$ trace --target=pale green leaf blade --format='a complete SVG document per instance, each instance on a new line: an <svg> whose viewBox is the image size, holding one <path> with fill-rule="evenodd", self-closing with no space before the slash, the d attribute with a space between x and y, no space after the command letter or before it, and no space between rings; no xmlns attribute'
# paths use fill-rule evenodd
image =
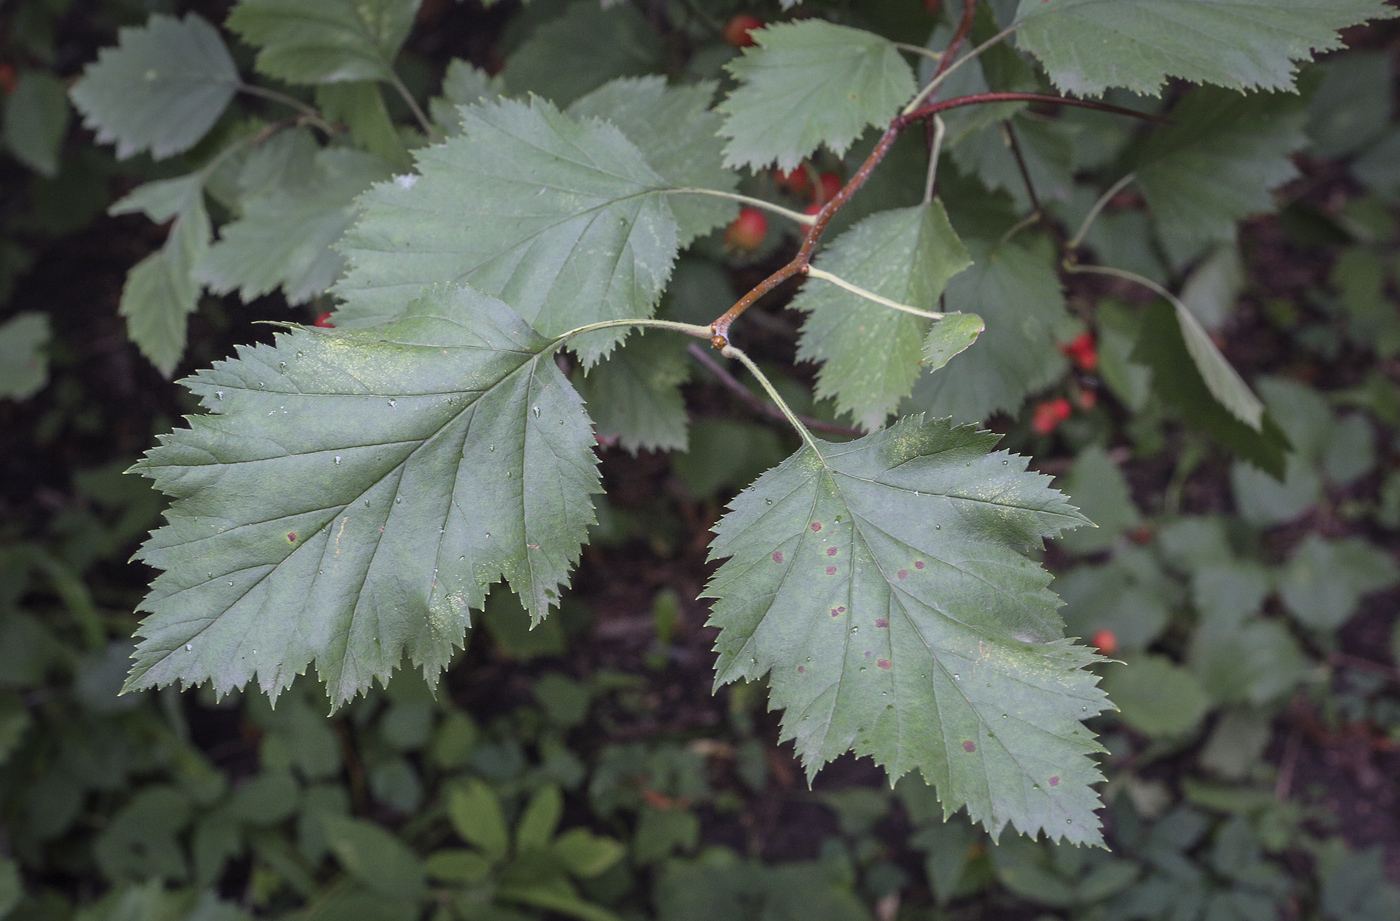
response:
<svg viewBox="0 0 1400 921"><path fill-rule="evenodd" d="M590 495L599 489L589 419L543 340L502 303L469 289L440 287L413 303L401 319L372 330L296 330L200 373L186 382L210 412L169 435L135 467L175 500L162 527L137 555L162 571L146 600L130 688L209 681L222 693L254 680L274 696L314 661L336 704L387 678L405 653L433 680L463 640L471 608L481 608L487 586L504 577L537 622L555 602L593 519Z"/></svg>
<svg viewBox="0 0 1400 921"><path fill-rule="evenodd" d="M1194 315L1180 305L1173 305L1185 346L1211 395L1234 417L1258 432L1263 432L1263 403L1253 392L1235 369L1224 357Z"/></svg>
<svg viewBox="0 0 1400 921"><path fill-rule="evenodd" d="M6 398L24 400L36 393L48 382L48 362L46 350L52 337L47 315L33 312L23 312L11 317L0 325L0 399Z"/></svg>
<svg viewBox="0 0 1400 921"><path fill-rule="evenodd" d="M769 675L771 707L785 709L781 737L793 740L809 775L848 750L871 757L895 778L916 767L937 787L947 814L964 806L995 835L1009 822L1022 832L1089 844L1100 840L1091 785L1101 778L1088 756L1100 749L1080 722L1108 706L1094 676L1084 670L1097 656L1064 639L1048 573L1027 558L1046 538L1086 520L1048 486L1048 477L1025 472L1026 459L992 451L998 435L914 416L846 445L815 441L766 474L736 499L717 527L712 557L728 557L705 591L717 600L709 624L719 627L717 684Z"/></svg>
<svg viewBox="0 0 1400 921"><path fill-rule="evenodd" d="M491 76L463 59L453 59L448 65L441 88L442 94L429 100L429 111L434 122L445 136L453 136L461 133L463 127L459 107L485 101L493 101L504 94L504 81L498 76Z"/></svg>
<svg viewBox="0 0 1400 921"><path fill-rule="evenodd" d="M212 231L203 191L204 176L196 174L143 184L108 209L113 215L141 211L158 223L172 221L164 247L141 261L128 273L117 312L127 320L128 336L164 376L170 376L184 351L188 316L197 308L201 287L194 275L195 267L208 249Z"/></svg>
<svg viewBox="0 0 1400 921"><path fill-rule="evenodd" d="M314 83L393 79L392 63L413 22L420 0L241 0L228 16L226 25L259 50L255 64L260 73L292 83Z"/></svg>
<svg viewBox="0 0 1400 921"><path fill-rule="evenodd" d="M1300 624L1319 630L1335 630L1350 619L1362 597L1368 594L1390 588L1400 581L1400 569L1386 551L1362 539L1353 537L1329 540L1312 533L1295 549L1292 557L1279 575L1278 589L1285 608Z"/></svg>
<svg viewBox="0 0 1400 921"><path fill-rule="evenodd" d="M782 170L791 170L824 143L840 156L868 126L885 126L916 91L912 71L892 42L873 33L814 19L774 25L750 33L757 43L727 65L730 72L741 84L718 108L726 117L721 133L731 139L725 150L726 165L764 167L776 160Z"/></svg>
<svg viewBox="0 0 1400 921"><path fill-rule="evenodd" d="M311 175L285 185L278 184L259 195L245 200L243 217L222 227L219 238L198 263L197 276L216 294L237 290L245 303L281 287L289 303L302 303L328 290L343 269L344 257L332 247L358 213L353 201L375 182L390 178L390 166L374 156L345 148L328 148L315 154Z"/></svg>
<svg viewBox="0 0 1400 921"><path fill-rule="evenodd" d="M1157 95L1168 77L1241 89L1292 89L1297 62L1310 60L1313 54L1342 47L1339 30L1365 21L1396 16L1396 11L1380 0L1022 0L1017 13L1017 47L1039 57L1054 83L1064 91L1082 95L1097 95L1111 87L1123 87L1142 94Z"/></svg>
<svg viewBox="0 0 1400 921"><path fill-rule="evenodd" d="M507 100L462 109L466 134L415 152L421 175L375 186L360 199L364 214L339 245L351 266L334 290L346 301L336 319L338 325L365 325L393 317L425 285L461 282L505 301L531 325L550 336L597 321L651 316L677 253L677 224L667 199L667 183L647 164L642 153L615 127L596 122L580 123L559 112L551 103L537 99L528 104ZM609 332L570 344L591 363L603 355L622 335Z"/></svg>
<svg viewBox="0 0 1400 921"><path fill-rule="evenodd" d="M790 306L809 315L801 331L798 359L819 363L817 397L834 398L839 412L849 413L866 429L880 428L901 399L908 395L919 375L925 337L942 323L890 308L820 279L808 279ZM923 311L936 312L947 281L972 263L970 257L949 222L941 201L919 206L877 213L856 224L817 256L814 266L888 299Z"/></svg>
<svg viewBox="0 0 1400 921"><path fill-rule="evenodd" d="M923 366L926 371L936 371L946 365L948 361L971 346L985 329L985 323L979 315L967 313L950 313L933 325L924 341L923 354Z"/></svg>
<svg viewBox="0 0 1400 921"><path fill-rule="evenodd" d="M1052 331L1065 317L1064 299L1056 269L1053 248L1041 237L1025 245L1013 241L998 245L973 239L968 246L975 261L973 267L950 279L945 300L947 310L979 315L986 325L975 346L953 357L942 371L923 375L906 405L938 415L949 415L960 421L978 421L998 410L1016 408L1025 395L1047 385L1064 371L1066 360L1055 348Z"/></svg>
<svg viewBox="0 0 1400 921"><path fill-rule="evenodd" d="M651 335L634 335L606 360L576 378L576 383L595 422L598 438L605 441L615 439L622 448L634 454L641 450L660 451L685 450L688 442L688 418L680 386L690 377L686 338L662 332Z"/></svg>
<svg viewBox="0 0 1400 921"><path fill-rule="evenodd" d="M573 103L566 112L575 119L595 118L612 123L642 151L649 165L672 186L733 192L739 183L737 174L724 168L722 161L722 139L717 135L722 119L709 108L716 87L710 82L668 88L664 77L614 80ZM706 195L673 195L669 202L680 227L679 246L685 247L696 238L732 221L739 208L735 202Z"/></svg>
<svg viewBox="0 0 1400 921"><path fill-rule="evenodd" d="M6 145L19 160L46 177L57 174L60 148L71 118L67 96L63 83L56 77L41 70L26 70L20 75L14 90L5 104L3 134Z"/></svg>
<svg viewBox="0 0 1400 921"><path fill-rule="evenodd" d="M601 4L595 0L577 0L556 18L538 27L508 58L501 78L512 95L538 94L563 107L615 78L639 76L666 71L666 62L656 36L642 11L630 4Z"/></svg>
<svg viewBox="0 0 1400 921"><path fill-rule="evenodd" d="M145 27L120 29L118 46L105 48L69 92L73 102L101 143L115 143L119 160L148 149L156 160L187 150L199 141L220 117L240 83L238 71L216 28L192 13L182 20L156 13Z"/></svg>
<svg viewBox="0 0 1400 921"><path fill-rule="evenodd" d="M1300 96L1278 93L1245 95L1204 86L1191 92L1168 113L1174 124L1157 128L1143 146L1136 160L1138 180L1164 243L1177 261L1191 258L1206 244L1234 240L1237 222L1252 214L1273 211L1272 190L1298 175L1290 156L1306 145L1306 112Z"/></svg>

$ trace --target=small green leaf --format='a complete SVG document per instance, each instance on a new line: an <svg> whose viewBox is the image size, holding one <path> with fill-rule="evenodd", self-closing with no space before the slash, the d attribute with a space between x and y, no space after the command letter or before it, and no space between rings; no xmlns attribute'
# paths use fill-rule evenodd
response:
<svg viewBox="0 0 1400 921"><path fill-rule="evenodd" d="M866 429L880 428L901 399L909 394L920 372L924 338L945 325L882 305L821 279L808 279L790 306L809 315L801 331L798 359L819 363L817 397L834 398L839 412L848 412ZM933 313L949 279L970 265L971 259L949 223L941 202L882 212L865 219L838 238L816 258L814 266L887 299ZM962 338L964 349L972 342L955 322L945 348Z"/></svg>
<svg viewBox="0 0 1400 921"><path fill-rule="evenodd" d="M1154 391L1166 402L1177 409L1188 426L1210 433L1225 447L1277 479L1284 476L1289 440L1216 349L1191 315L1160 299L1149 306L1143 315L1132 360L1152 367ZM1258 429L1241 420L1240 415L1251 414L1258 404ZM1235 400L1237 412L1230 412L1217 396L1216 391ZM1202 360L1213 375L1215 387L1210 386L1198 362ZM1192 335L1197 347L1194 352L1189 348L1187 336Z"/></svg>
<svg viewBox="0 0 1400 921"><path fill-rule="evenodd" d="M726 120L720 134L731 139L725 150L726 166L764 167L776 160L780 169L791 170L824 143L840 156L868 126L885 126L916 91L912 71L892 41L872 33L815 19L776 24L750 34L757 44L729 63L728 70L741 85L718 107Z"/></svg>
<svg viewBox="0 0 1400 921"><path fill-rule="evenodd" d="M367 80L393 81L392 63L413 22L420 0L241 0L229 14L226 25L259 50L255 63L259 73L292 83L316 83Z"/></svg>
<svg viewBox="0 0 1400 921"><path fill-rule="evenodd" d="M575 382L595 421L598 437L603 440L614 438L623 449L635 454L641 450L658 451L685 450L688 442L688 417L680 386L691 376L685 337L659 331L651 335L634 335L605 361L575 376Z"/></svg>
<svg viewBox="0 0 1400 921"><path fill-rule="evenodd" d="M1204 716L1209 702L1195 677L1163 656L1149 655L1134 659L1126 665L1110 668L1102 686L1117 705L1122 722L1151 737L1171 737L1183 735L1193 730Z"/></svg>
<svg viewBox="0 0 1400 921"><path fill-rule="evenodd" d="M1391 99L1387 89L1393 81L1393 69L1389 55L1382 51L1349 50L1347 54L1330 57L1320 68L1322 75L1320 84L1309 100L1307 132L1312 142L1312 149L1320 158L1332 159L1356 153L1374 142L1385 132L1390 120Z"/></svg>
<svg viewBox="0 0 1400 921"><path fill-rule="evenodd" d="M500 302L468 289L443 287L412 303L402 319L368 331L298 329L187 379L209 413L167 436L134 467L174 499L166 526L155 532L137 556L161 570L146 601L130 688L210 680L222 693L258 677L261 688L274 697L314 660L336 705L390 675L406 652L432 682L463 639L471 608L481 608L487 586L504 576L538 622L555 603L593 518L590 497L599 487L591 429L579 399L554 362L551 346Z"/></svg>
<svg viewBox="0 0 1400 921"><path fill-rule="evenodd" d="M434 121L444 136L454 136L460 134L464 128L458 108L495 100L504 94L504 82L499 76L493 77L463 59L453 59L448 65L442 84L442 95L429 100L429 111Z"/></svg>
<svg viewBox="0 0 1400 921"><path fill-rule="evenodd" d="M432 879L459 884L479 882L487 877L491 870L491 863L487 858L477 851L459 848L440 848L427 857L424 867L426 875Z"/></svg>
<svg viewBox="0 0 1400 921"><path fill-rule="evenodd" d="M512 95L538 94L562 107L617 77L636 77L665 71L667 65L657 38L643 13L628 3L601 4L595 0L577 0L556 18L538 27L508 58L502 77Z"/></svg>
<svg viewBox="0 0 1400 921"><path fill-rule="evenodd" d="M1057 485L1084 514L1098 525L1097 529L1080 528L1062 535L1060 539L1061 546L1072 553L1087 554L1111 548L1126 530L1137 523L1140 515L1132 500L1128 484L1118 464L1102 447L1092 446L1083 450L1075 460L1063 482Z"/></svg>
<svg viewBox="0 0 1400 921"><path fill-rule="evenodd" d="M327 148L315 154L307 176L293 170L286 183L270 183L258 194L244 199L242 218L221 227L220 238L200 259L195 273L213 292L221 294L236 290L245 303L281 287L289 303L302 303L325 292L340 274L345 258L331 247L358 213L354 199L373 184L389 177L389 166L373 156L344 148ZM261 165L250 160L249 168Z"/></svg>
<svg viewBox="0 0 1400 921"><path fill-rule="evenodd" d="M1191 273L1182 288L1180 299L1191 314L1205 330L1219 330L1233 313L1236 300L1246 284L1245 270L1237 245L1233 241L1216 246Z"/></svg>
<svg viewBox="0 0 1400 921"><path fill-rule="evenodd" d="M48 378L48 362L46 350L52 337L47 315L34 312L24 312L13 316L0 325L0 398L23 400L33 395L46 385Z"/></svg>
<svg viewBox="0 0 1400 921"><path fill-rule="evenodd" d="M1233 241L1238 221L1250 215L1274 210L1272 190L1298 175L1290 156L1306 145L1304 104L1298 95L1282 93L1247 95L1203 86L1190 92L1167 113L1173 124L1156 128L1138 153L1136 171L1152 217L1170 253L1177 262L1191 258L1209 243Z"/></svg>
<svg viewBox="0 0 1400 921"><path fill-rule="evenodd" d="M613 838L598 836L583 828L573 828L563 833L553 844L554 853L573 876L586 879L600 875L619 861L626 853L625 848Z"/></svg>
<svg viewBox="0 0 1400 921"><path fill-rule="evenodd" d="M38 70L25 70L21 74L4 108L3 138L12 153L23 163L45 176L53 176L57 173L60 148L72 117L63 83L51 74Z"/></svg>
<svg viewBox="0 0 1400 921"><path fill-rule="evenodd" d="M1279 576L1279 593L1286 609L1300 623L1319 630L1335 630L1352 617L1361 598L1368 594L1390 588L1400 581L1400 570L1386 551L1359 538L1325 539L1314 533L1305 537Z"/></svg>
<svg viewBox="0 0 1400 921"><path fill-rule="evenodd" d="M537 791L523 813L516 828L515 841L517 854L523 854L530 850L542 849L548 846L556 831L563 811L562 793L557 785L548 784Z"/></svg>
<svg viewBox="0 0 1400 921"><path fill-rule="evenodd" d="M454 786L449 790L447 807L449 819L459 837L478 848L494 861L502 860L509 852L509 840L499 801L493 791L481 781L472 778L465 786Z"/></svg>
<svg viewBox="0 0 1400 921"><path fill-rule="evenodd" d="M914 416L856 441L839 445L816 440L761 477L735 500L717 527L711 557L728 557L704 592L717 600L709 624L720 627L716 684L769 677L771 707L784 709L781 738L794 740L808 774L849 750L871 757L895 778L916 767L937 787L947 814L966 804L970 816L997 835L1009 821L1022 832L1083 843L1100 841L1091 786L1100 777L1088 755L1100 749L1080 722L1108 706L1094 676L1083 670L1097 656L1066 641L1047 573L1028 559L1046 537L1086 521L1019 458L992 450L998 435Z"/></svg>
<svg viewBox="0 0 1400 921"><path fill-rule="evenodd" d="M923 368L931 373L946 365L949 360L971 346L985 329L985 322L978 314L962 313L950 313L934 323L924 341L923 354Z"/></svg>
<svg viewBox="0 0 1400 921"><path fill-rule="evenodd" d="M1240 89L1291 89L1297 61L1310 59L1313 53L1343 47L1338 31L1369 19L1393 18L1397 11L1379 0L1022 0L1016 16L1018 48L1038 56L1058 88L1079 95L1096 95L1111 87L1124 87L1140 94L1157 95L1168 76Z"/></svg>
<svg viewBox="0 0 1400 921"><path fill-rule="evenodd" d="M334 290L347 302L335 318L338 326L368 325L393 317L424 285L462 283L503 300L544 335L556 335L595 321L651 316L678 250L677 222L668 202L668 183L649 166L642 153L617 128L594 121L580 123L559 112L551 103L537 99L528 104L505 100L461 109L465 135L415 152L421 173L375 186L360 199L364 214L340 244L352 267ZM609 331L571 344L592 365L623 336Z"/></svg>
<svg viewBox="0 0 1400 921"><path fill-rule="evenodd" d="M325 120L345 124L356 146L391 165L397 172L409 172L414 164L402 136L390 117L384 98L382 86L372 81L343 81L318 85L315 90L315 101Z"/></svg>
<svg viewBox="0 0 1400 921"><path fill-rule="evenodd" d="M642 152L650 166L672 186L733 192L738 182L737 174L723 167L721 160L720 116L709 108L716 88L710 81L670 88L663 77L614 80L568 106L567 114L578 121L594 118L613 123ZM732 220L739 208L735 202L708 195L674 195L668 200L680 227L678 246L685 248L695 239Z"/></svg>
<svg viewBox="0 0 1400 921"><path fill-rule="evenodd" d="M99 143L116 143L119 160L148 149L157 160L185 151L196 144L218 120L240 84L238 71L216 28L192 13L181 20L155 13L144 27L119 29L117 46L104 49L69 92L74 104L84 116L84 126L95 130Z"/></svg>
<svg viewBox="0 0 1400 921"><path fill-rule="evenodd" d="M419 858L398 838L371 822L342 816L323 817L330 848L347 872L358 882L374 893L396 901L411 902L420 898L425 889L424 870Z"/></svg>
<svg viewBox="0 0 1400 921"><path fill-rule="evenodd" d="M181 177L144 184L109 208L111 214L142 212L158 224L172 221L163 249L149 255L129 272L122 294L118 312L127 319L128 335L146 357L168 378L185 350L188 315L197 308L201 286L193 272L208 249L212 232L203 192L204 175L197 173Z"/></svg>
<svg viewBox="0 0 1400 921"><path fill-rule="evenodd" d="M998 410L1015 408L1026 394L1041 388L1065 371L1066 361L1055 347L1051 331L1065 318L1064 298L1056 270L1054 249L1045 238L1036 238L1027 246L1012 242L996 245L976 239L968 244L975 265L949 280L945 301L946 309L979 316L986 325L975 346L951 358L944 370L922 376L907 405L964 421L978 421Z"/></svg>

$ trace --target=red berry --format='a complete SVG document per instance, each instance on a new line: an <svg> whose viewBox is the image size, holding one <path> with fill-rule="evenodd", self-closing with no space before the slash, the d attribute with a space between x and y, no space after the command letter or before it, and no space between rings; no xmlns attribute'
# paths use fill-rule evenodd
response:
<svg viewBox="0 0 1400 921"><path fill-rule="evenodd" d="M832 172L822 172L818 178L818 183L814 190L814 201L818 204L824 204L829 201L839 192L843 185L842 181Z"/></svg>
<svg viewBox="0 0 1400 921"><path fill-rule="evenodd" d="M733 251L751 253L758 249L767 233L767 219L761 210L746 207L741 210L737 218L729 225L724 234L725 245Z"/></svg>
<svg viewBox="0 0 1400 921"><path fill-rule="evenodd" d="M14 95L17 83L17 77L15 67L8 63L0 63L0 88L6 96Z"/></svg>
<svg viewBox="0 0 1400 921"><path fill-rule="evenodd" d="M754 30L763 28L764 24L761 20L750 14L741 13L733 17L726 25L723 30L723 36L726 43L735 48L741 48L754 45L755 41L750 33Z"/></svg>
<svg viewBox="0 0 1400 921"><path fill-rule="evenodd" d="M816 216L818 214L822 211L823 205L813 202L804 208L803 214Z"/></svg>
<svg viewBox="0 0 1400 921"><path fill-rule="evenodd" d="M1060 349L1082 372L1091 373L1097 369L1098 363L1098 358L1094 336L1089 331L1080 334L1072 341Z"/></svg>
<svg viewBox="0 0 1400 921"><path fill-rule="evenodd" d="M774 170L774 180L778 187L789 194L798 195L807 189L810 181L807 169L804 163L788 173L781 170Z"/></svg>
<svg viewBox="0 0 1400 921"><path fill-rule="evenodd" d="M1118 645L1118 641L1115 633L1111 630L1105 628L1099 630L1094 633L1091 639L1091 645L1097 648L1103 655L1110 656L1116 652Z"/></svg>
<svg viewBox="0 0 1400 921"><path fill-rule="evenodd" d="M1043 435L1047 435L1053 432L1057 426L1071 415L1072 408L1068 400L1062 396L1043 401L1036 405L1033 411L1031 426L1036 433Z"/></svg>
<svg viewBox="0 0 1400 921"><path fill-rule="evenodd" d="M328 311L320 314L316 319L314 323L315 327L334 328L334 324L330 320L332 313Z"/></svg>

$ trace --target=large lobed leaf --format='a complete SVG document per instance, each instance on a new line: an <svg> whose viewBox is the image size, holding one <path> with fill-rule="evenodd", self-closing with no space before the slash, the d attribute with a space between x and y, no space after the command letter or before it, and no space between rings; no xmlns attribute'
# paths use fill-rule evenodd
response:
<svg viewBox="0 0 1400 921"><path fill-rule="evenodd" d="M227 26L260 50L255 61L259 72L291 83L312 83L394 79L392 64L413 23L419 0L240 0L227 18Z"/></svg>
<svg viewBox="0 0 1400 921"><path fill-rule="evenodd" d="M120 29L117 46L104 49L69 91L73 102L101 143L115 142L120 160L148 149L156 160L187 150L199 141L218 119L241 83L237 69L216 28L192 13L182 20L156 13L144 27Z"/></svg>
<svg viewBox="0 0 1400 921"><path fill-rule="evenodd" d="M1327 51L1342 47L1338 30L1369 20L1396 16L1396 11L1381 0L1021 0L1017 15L1017 46L1039 57L1055 84L1068 93L1096 95L1113 86L1155 96L1168 76L1240 89L1292 89L1297 61L1309 60L1314 51Z"/></svg>
<svg viewBox="0 0 1400 921"><path fill-rule="evenodd" d="M840 156L869 125L885 125L916 92L912 71L893 42L869 32L812 19L794 23L779 24L751 33L756 43L727 66L740 85L718 108L726 117L721 133L731 139L725 150L726 165L764 167L776 160L781 169L791 170L824 143Z"/></svg>
<svg viewBox="0 0 1400 921"><path fill-rule="evenodd" d="M945 326L957 326L958 320L936 322L885 306L824 281L809 279L790 306L809 314L801 335L798 359L821 362L816 395L821 398L834 397L839 411L849 413L867 430L881 426L903 397L908 395L920 373L925 337ZM882 212L865 219L833 242L817 259L815 265L873 293L925 311L936 311L945 286L951 277L971 265L971 259L950 224L940 201L913 207ZM959 338L957 351L945 348L943 362L973 342L974 333Z"/></svg>
<svg viewBox="0 0 1400 921"><path fill-rule="evenodd" d="M388 676L406 652L432 681L463 639L471 608L481 608L488 586L504 576L536 621L547 615L594 519L589 495L599 490L590 424L577 394L555 365L551 345L500 302L469 289L439 287L411 304L400 319L371 330L295 330L191 377L186 383L210 412L166 437L134 467L175 500L162 527L143 545L137 557L162 570L146 600L129 688L209 681L222 693L253 680L274 697L314 661L336 704Z"/></svg>
<svg viewBox="0 0 1400 921"><path fill-rule="evenodd" d="M503 99L460 109L465 133L416 153L421 175L375 186L360 199L365 213L341 243L351 268L335 290L346 302L337 318L338 325L376 323L394 314L426 284L464 283L504 300L544 335L556 335L595 321L650 316L670 273L678 247L678 223L669 201L671 185L618 127L591 119L579 121L559 112L552 103L535 98L529 104ZM591 363L606 353L622 334L610 332L571 344ZM675 132L693 137L693 126L674 124Z"/></svg>
<svg viewBox="0 0 1400 921"><path fill-rule="evenodd" d="M998 435L915 415L857 441L839 445L815 439L740 495L717 527L712 556L728 557L705 591L718 600L709 623L719 627L717 684L769 675L771 707L784 709L782 738L793 739L809 775L848 750L870 756L895 778L916 767L936 786L947 813L964 806L995 835L1009 822L1021 831L1090 844L1100 841L1091 784L1101 779L1088 755L1101 749L1080 722L1106 708L1106 699L1085 667L1097 657L1065 639L1048 573L1029 558L1044 538L1087 521L1039 476L1025 471L1026 459L993 450Z"/></svg>

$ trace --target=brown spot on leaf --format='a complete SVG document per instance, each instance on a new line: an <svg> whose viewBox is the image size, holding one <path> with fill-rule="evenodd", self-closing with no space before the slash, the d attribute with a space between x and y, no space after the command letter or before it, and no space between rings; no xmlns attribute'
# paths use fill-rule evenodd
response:
<svg viewBox="0 0 1400 921"><path fill-rule="evenodd" d="M908 574L907 570L902 569L897 572L897 578L901 580L907 578Z"/></svg>
<svg viewBox="0 0 1400 921"><path fill-rule="evenodd" d="M810 529L814 532L818 532L822 529L822 525L818 522L814 522L810 525Z"/></svg>
<svg viewBox="0 0 1400 921"><path fill-rule="evenodd" d="M1060 781L1060 776L1056 775L1049 778L1049 785L1053 787L1053 786L1057 786Z"/></svg>
<svg viewBox="0 0 1400 921"><path fill-rule="evenodd" d="M924 568L925 564L923 560L917 560L914 564L915 568L921 570Z"/></svg>
<svg viewBox="0 0 1400 921"><path fill-rule="evenodd" d="M976 744L972 741L968 740L963 742L962 745L964 751L970 753L975 752L976 748Z"/></svg>
<svg viewBox="0 0 1400 921"><path fill-rule="evenodd" d="M884 618L877 618L874 625L878 628L883 628L888 627L888 620Z"/></svg>
<svg viewBox="0 0 1400 921"><path fill-rule="evenodd" d="M837 552L837 548L833 547L827 549L826 555L830 556L834 556Z"/></svg>
<svg viewBox="0 0 1400 921"><path fill-rule="evenodd" d="M772 558L775 563L783 563L783 554L780 550L772 554Z"/></svg>
<svg viewBox="0 0 1400 921"><path fill-rule="evenodd" d="M882 669L887 670L891 668L891 662L887 659L882 658L877 660L877 666Z"/></svg>
<svg viewBox="0 0 1400 921"><path fill-rule="evenodd" d="M827 566L825 570L826 574L833 575L837 572L836 567L832 566Z"/></svg>
<svg viewBox="0 0 1400 921"><path fill-rule="evenodd" d="M801 674L805 672L805 666L800 665L797 667L797 671L800 675Z"/></svg>
<svg viewBox="0 0 1400 921"><path fill-rule="evenodd" d="M289 543L295 543L297 539L297 535L293 532L289 532L287 535L287 539Z"/></svg>
<svg viewBox="0 0 1400 921"><path fill-rule="evenodd" d="M838 608L832 608L830 611L830 616L834 618L839 616L840 612Z"/></svg>

